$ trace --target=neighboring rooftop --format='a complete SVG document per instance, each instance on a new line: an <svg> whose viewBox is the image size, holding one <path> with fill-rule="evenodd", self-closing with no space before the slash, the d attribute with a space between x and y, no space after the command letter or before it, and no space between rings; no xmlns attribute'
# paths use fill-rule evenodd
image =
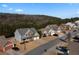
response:
<svg viewBox="0 0 79 59"><path fill-rule="evenodd" d="M6 40L5 36L0 36L0 43L2 46L6 46L4 45L7 44L7 38Z"/></svg>

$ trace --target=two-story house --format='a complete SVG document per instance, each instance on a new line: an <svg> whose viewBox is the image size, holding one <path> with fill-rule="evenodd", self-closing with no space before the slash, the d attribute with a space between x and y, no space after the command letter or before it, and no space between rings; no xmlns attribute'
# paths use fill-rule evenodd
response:
<svg viewBox="0 0 79 59"><path fill-rule="evenodd" d="M25 38L26 41L33 40L38 40L39 38L39 34L36 30L35 28L19 28L18 30L17 28L14 34L15 34L15 39L20 42L22 42Z"/></svg>

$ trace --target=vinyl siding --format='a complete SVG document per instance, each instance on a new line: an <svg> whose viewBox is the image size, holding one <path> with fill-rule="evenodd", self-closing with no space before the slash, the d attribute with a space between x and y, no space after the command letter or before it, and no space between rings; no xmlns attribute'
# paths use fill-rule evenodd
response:
<svg viewBox="0 0 79 59"><path fill-rule="evenodd" d="M18 31L15 31L15 38L16 40L21 42L21 36Z"/></svg>

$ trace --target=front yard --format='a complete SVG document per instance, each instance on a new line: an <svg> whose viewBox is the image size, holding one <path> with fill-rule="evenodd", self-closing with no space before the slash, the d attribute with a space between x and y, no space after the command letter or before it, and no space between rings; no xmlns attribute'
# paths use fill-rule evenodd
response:
<svg viewBox="0 0 79 59"><path fill-rule="evenodd" d="M17 42L15 42L15 38L13 37L12 38L8 38L8 39L12 39L14 43L16 43L16 45L20 49L18 53L16 51L11 50L9 51L9 50L5 53L12 54L13 53L13 54L19 54L20 55L20 54L24 54L41 45L45 44L45 43L49 42L49 41L54 40L56 37L54 36L43 37L40 39L39 40L35 40L35 41L30 41L28 43L25 43L25 45L24 44L21 44L17 41ZM11 52L10 51L11 51ZM14 52L14 53L13 52ZM16 53L15 53L16 52Z"/></svg>

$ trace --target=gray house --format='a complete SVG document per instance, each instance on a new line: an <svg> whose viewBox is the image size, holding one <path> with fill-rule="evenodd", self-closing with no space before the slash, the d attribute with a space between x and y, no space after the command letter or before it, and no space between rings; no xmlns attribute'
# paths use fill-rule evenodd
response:
<svg viewBox="0 0 79 59"><path fill-rule="evenodd" d="M49 36L51 36L57 32L58 28L58 26L56 25L50 25L46 26L41 32L42 32L42 35Z"/></svg>
<svg viewBox="0 0 79 59"><path fill-rule="evenodd" d="M16 29L15 33L13 34L15 34L15 38L16 40L21 42L23 39L26 39L26 41L32 40L36 40L39 39L39 35L35 28L19 28L21 29Z"/></svg>

